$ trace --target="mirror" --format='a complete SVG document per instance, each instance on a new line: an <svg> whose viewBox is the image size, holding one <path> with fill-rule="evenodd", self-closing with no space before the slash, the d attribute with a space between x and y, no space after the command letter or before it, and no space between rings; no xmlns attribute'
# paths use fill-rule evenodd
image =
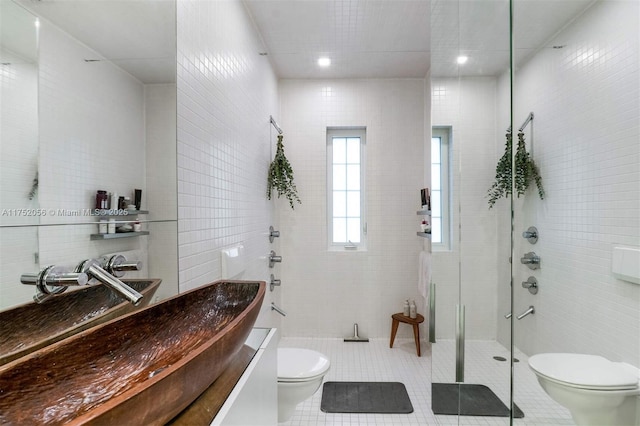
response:
<svg viewBox="0 0 640 426"><path fill-rule="evenodd" d="M82 260L120 252L130 259L142 261L143 270L127 273L126 278L159 278L163 280L151 303L177 293L176 92L176 59L175 0L162 0L33 2L29 0L1 1L2 35L2 93L1 138L0 235L2 246L0 262L0 309L6 309L31 301L36 287L20 284L20 274L36 272L49 264L73 268ZM129 199L134 204L134 188L143 190L140 210L118 211L118 216L98 216L96 210L96 191L103 190ZM140 221L141 232L102 234L97 223L101 220L115 219L117 226Z"/></svg>

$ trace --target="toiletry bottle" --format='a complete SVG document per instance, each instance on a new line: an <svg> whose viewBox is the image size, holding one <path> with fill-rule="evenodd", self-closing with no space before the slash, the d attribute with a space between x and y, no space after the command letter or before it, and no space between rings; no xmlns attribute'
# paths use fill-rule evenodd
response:
<svg viewBox="0 0 640 426"><path fill-rule="evenodd" d="M105 209L107 206L107 195L106 191L102 190L98 190L96 196L96 209Z"/></svg>
<svg viewBox="0 0 640 426"><path fill-rule="evenodd" d="M111 234L115 234L116 232L116 223L114 218L110 218L108 222L108 233Z"/></svg>
<svg viewBox="0 0 640 426"><path fill-rule="evenodd" d="M116 192L112 192L111 195L109 209L113 210L117 210L118 208L118 195Z"/></svg>
<svg viewBox="0 0 640 426"><path fill-rule="evenodd" d="M431 234L431 226L425 219L424 223L425 222L424 226L424 230L423 232Z"/></svg>
<svg viewBox="0 0 640 426"><path fill-rule="evenodd" d="M427 226L428 225L426 220L424 218L421 223L421 232L426 232Z"/></svg>
<svg viewBox="0 0 640 426"><path fill-rule="evenodd" d="M405 300L403 308L403 315L408 317L410 314L410 310L409 301L407 300Z"/></svg>
<svg viewBox="0 0 640 426"><path fill-rule="evenodd" d="M416 307L415 302L416 301L412 300L409 308L410 312L409 317L412 319L416 319L417 317L417 311Z"/></svg>
<svg viewBox="0 0 640 426"><path fill-rule="evenodd" d="M108 232L108 221L105 219L103 219L99 221L99 233L102 234L107 234Z"/></svg>

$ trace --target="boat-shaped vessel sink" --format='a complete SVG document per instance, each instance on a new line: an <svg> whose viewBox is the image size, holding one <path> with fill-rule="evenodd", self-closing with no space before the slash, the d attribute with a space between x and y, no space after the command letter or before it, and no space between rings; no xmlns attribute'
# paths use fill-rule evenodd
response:
<svg viewBox="0 0 640 426"><path fill-rule="evenodd" d="M0 312L0 366L70 336L148 305L161 282L161 279L128 279L122 281L144 296L140 305L135 306L104 285L89 286L75 291L67 291L40 304L33 302L20 305Z"/></svg>
<svg viewBox="0 0 640 426"><path fill-rule="evenodd" d="M248 336L258 315L265 292L266 282L240 281L217 281L89 329L0 367L0 424L28 425L32 424L71 425L89 424L104 425L162 425L179 413L212 384L225 369Z"/></svg>

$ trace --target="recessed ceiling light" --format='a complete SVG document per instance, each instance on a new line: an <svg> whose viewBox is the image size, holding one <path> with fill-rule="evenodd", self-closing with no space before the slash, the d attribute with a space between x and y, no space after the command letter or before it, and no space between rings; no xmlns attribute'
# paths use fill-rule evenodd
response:
<svg viewBox="0 0 640 426"><path fill-rule="evenodd" d="M468 57L466 56L458 56L456 62L461 65L466 63L468 61Z"/></svg>
<svg viewBox="0 0 640 426"><path fill-rule="evenodd" d="M331 62L331 59L327 57L320 57L317 62L319 66L323 67L327 67L330 66Z"/></svg>

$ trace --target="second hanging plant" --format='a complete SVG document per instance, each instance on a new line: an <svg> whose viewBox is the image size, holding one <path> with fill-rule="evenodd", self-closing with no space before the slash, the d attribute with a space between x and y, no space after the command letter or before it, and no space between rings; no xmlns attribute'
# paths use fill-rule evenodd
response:
<svg viewBox="0 0 640 426"><path fill-rule="evenodd" d="M514 162L515 168L513 175L515 191L518 197L524 194L532 182L536 184L540 198L544 199L545 194L542 184L542 180L537 166L526 149L523 132L518 132L518 145L516 151ZM491 209L498 199L512 194L512 185L511 181L512 173L512 164L511 160L512 144L512 135L510 131L506 135L507 138L505 152L499 161L496 168L496 179L488 191L489 203Z"/></svg>
<svg viewBox="0 0 640 426"><path fill-rule="evenodd" d="M276 153L274 159L270 165L268 172L268 178L267 197L270 201L274 189L278 194L278 198L283 195L287 198L292 209L294 209L294 201L301 204L294 181L294 173L291 165L285 155L283 143L283 135L279 134L278 137Z"/></svg>

